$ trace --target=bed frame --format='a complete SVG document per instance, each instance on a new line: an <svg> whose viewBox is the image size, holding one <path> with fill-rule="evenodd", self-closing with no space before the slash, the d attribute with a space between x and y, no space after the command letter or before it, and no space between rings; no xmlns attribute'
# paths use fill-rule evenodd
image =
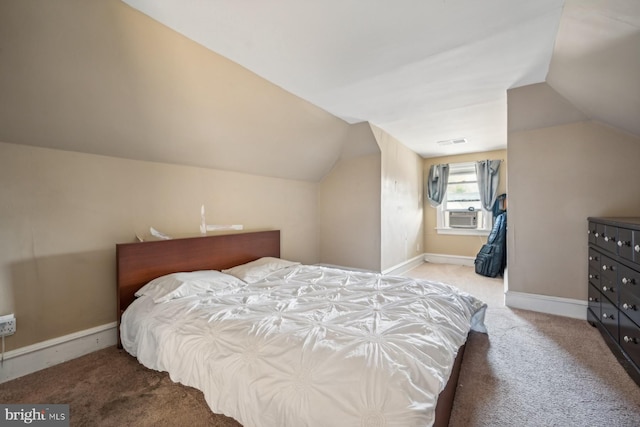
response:
<svg viewBox="0 0 640 427"><path fill-rule="evenodd" d="M174 272L204 270L221 270L255 260L262 257L280 257L280 230L273 230L231 234L226 234L166 240L120 244L116 244L117 272L117 310L118 332L122 313L135 299L135 292L152 279ZM118 333L118 347L121 348L120 338Z"/></svg>
<svg viewBox="0 0 640 427"><path fill-rule="evenodd" d="M280 230L272 230L207 236L157 241L116 244L117 272L117 309L118 331L118 348L121 348L120 335L120 322L122 313L135 299L135 292L152 279L174 272L203 270L208 269L221 270L255 260L262 257L280 257ZM435 413L435 427L448 427L465 346L464 344L459 350L450 378L444 390L440 393Z"/></svg>

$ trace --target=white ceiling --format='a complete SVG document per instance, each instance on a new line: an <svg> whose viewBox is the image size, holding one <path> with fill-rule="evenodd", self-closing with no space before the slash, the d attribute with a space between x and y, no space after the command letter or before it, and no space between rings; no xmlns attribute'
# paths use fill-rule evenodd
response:
<svg viewBox="0 0 640 427"><path fill-rule="evenodd" d="M385 130L423 157L429 157L506 148L507 140L506 91L511 88L546 81L553 55L563 10L571 6L570 20L578 20L592 12L597 17L586 21L578 37L568 29L558 43L560 53L572 58L574 44L584 50L602 38L602 17L614 26L630 27L633 35L638 36L639 1L633 0L404 0L393 1L346 0L300 1L226 0L123 0L128 4L191 39L226 57L290 92L351 123L367 121ZM580 90L556 81L552 86L570 100L580 101ZM467 144L439 145L437 141L466 138ZM559 76L572 69L559 59L557 67ZM627 102L637 107L638 97L632 92Z"/></svg>

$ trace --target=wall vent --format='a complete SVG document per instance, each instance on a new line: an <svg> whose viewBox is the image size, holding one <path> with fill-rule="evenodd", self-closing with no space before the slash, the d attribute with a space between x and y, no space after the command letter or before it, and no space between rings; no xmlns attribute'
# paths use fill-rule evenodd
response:
<svg viewBox="0 0 640 427"><path fill-rule="evenodd" d="M467 142L466 138L456 138L458 139L454 139L438 141L437 144L442 145L448 145L459 144L463 144Z"/></svg>

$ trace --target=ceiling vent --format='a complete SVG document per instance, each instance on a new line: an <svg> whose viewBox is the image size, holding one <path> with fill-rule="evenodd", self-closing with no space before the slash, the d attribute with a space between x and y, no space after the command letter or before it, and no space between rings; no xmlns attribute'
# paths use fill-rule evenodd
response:
<svg viewBox="0 0 640 427"><path fill-rule="evenodd" d="M455 139L439 141L436 144L443 145L463 144L467 142L466 138L457 138L459 139Z"/></svg>

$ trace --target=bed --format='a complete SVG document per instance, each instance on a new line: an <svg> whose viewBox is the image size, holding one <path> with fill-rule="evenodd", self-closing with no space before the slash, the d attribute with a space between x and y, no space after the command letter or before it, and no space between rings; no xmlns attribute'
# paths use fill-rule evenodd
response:
<svg viewBox="0 0 640 427"><path fill-rule="evenodd" d="M211 411L233 417L245 426L333 426L342 425L387 426L447 426L467 336L471 330L484 332L484 303L445 284L307 264L280 259L280 232L276 230L125 244L116 245L117 261L119 345L151 370L167 371L173 380L202 390Z"/></svg>

